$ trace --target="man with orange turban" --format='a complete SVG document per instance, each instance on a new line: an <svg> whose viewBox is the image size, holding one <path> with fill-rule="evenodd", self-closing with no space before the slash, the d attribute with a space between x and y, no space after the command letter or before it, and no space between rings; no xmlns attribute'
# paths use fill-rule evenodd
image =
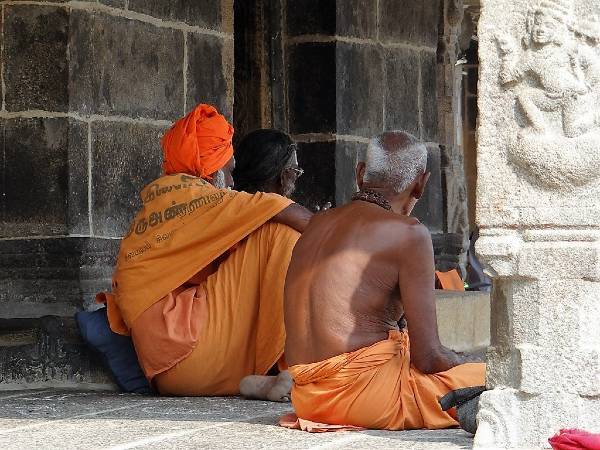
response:
<svg viewBox="0 0 600 450"><path fill-rule="evenodd" d="M99 293L98 300L107 304L108 319L112 330L132 337L141 366L146 376L162 395L221 395L238 394L241 379L248 375L264 375L282 357L285 338L283 319L283 291L286 272L294 245L312 215L300 206L277 194L236 192L229 189L233 184L231 172L235 164L232 145L233 128L214 107L201 104L185 117L176 122L162 139L164 176L146 186L141 193L143 205L122 242L114 275L112 293Z"/></svg>

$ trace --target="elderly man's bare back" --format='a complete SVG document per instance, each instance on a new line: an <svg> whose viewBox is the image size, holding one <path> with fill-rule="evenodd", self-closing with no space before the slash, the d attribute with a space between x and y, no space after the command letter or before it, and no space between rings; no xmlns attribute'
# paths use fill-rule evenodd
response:
<svg viewBox="0 0 600 450"><path fill-rule="evenodd" d="M425 234L427 230L416 219L395 214L376 205L364 202L353 202L348 205L314 217L307 231L297 243L287 277L285 310L287 339L286 344L286 360L290 365L311 363L356 350L387 338L389 330L397 330L403 311L399 287L399 270L403 260L411 258L405 252L409 246L409 241ZM422 275L429 279L427 284L433 293L433 271Z"/></svg>
<svg viewBox="0 0 600 450"><path fill-rule="evenodd" d="M485 365L468 363L462 356L444 347L439 341L434 294L434 259L431 238L427 228L409 215L422 195L429 175L426 171L427 150L415 137L403 132L388 132L371 140L365 161L357 165L357 182L359 189L350 204L313 217L294 249L285 284L286 358L293 381L291 399L298 419L282 420L284 426L319 431L349 426L391 430L450 427L457 424L453 411L442 411L438 399L454 389L484 385ZM397 324L404 314L408 329L399 330Z"/></svg>

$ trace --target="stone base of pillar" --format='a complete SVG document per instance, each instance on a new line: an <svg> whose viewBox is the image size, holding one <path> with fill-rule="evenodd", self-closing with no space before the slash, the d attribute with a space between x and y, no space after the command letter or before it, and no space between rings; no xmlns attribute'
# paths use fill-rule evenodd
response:
<svg viewBox="0 0 600 450"><path fill-rule="evenodd" d="M90 352L82 342L73 316L77 310L95 308L94 299L97 292L109 288L115 258L120 241L116 239L77 237L58 237L58 238L12 239L0 240L0 330L0 389L53 386L66 387L110 388L114 387L97 356Z"/></svg>
<svg viewBox="0 0 600 450"><path fill-rule="evenodd" d="M63 388L113 390L117 389L99 356L91 351L81 339L74 317L45 316L40 318L10 319L0 319L0 390L44 388L48 387Z"/></svg>
<svg viewBox="0 0 600 450"><path fill-rule="evenodd" d="M517 449L549 448L548 440L562 428L578 428L593 432L600 432L600 399L589 398L570 393L550 392L546 394L532 395L513 389L504 389L498 388L482 394L478 419L478 430L474 440L474 449Z"/></svg>

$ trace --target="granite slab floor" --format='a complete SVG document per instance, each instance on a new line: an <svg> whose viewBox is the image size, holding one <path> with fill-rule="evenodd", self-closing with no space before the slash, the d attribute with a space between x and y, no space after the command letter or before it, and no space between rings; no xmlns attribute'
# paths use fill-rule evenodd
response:
<svg viewBox="0 0 600 450"><path fill-rule="evenodd" d="M415 449L427 450L472 448L472 437L459 430L389 432L373 431L314 434L284 429L277 425L278 416L291 411L290 405L230 398L160 398L100 392L84 392L46 389L38 390L0 392L0 449L111 449L115 450L134 449L325 449Z"/></svg>

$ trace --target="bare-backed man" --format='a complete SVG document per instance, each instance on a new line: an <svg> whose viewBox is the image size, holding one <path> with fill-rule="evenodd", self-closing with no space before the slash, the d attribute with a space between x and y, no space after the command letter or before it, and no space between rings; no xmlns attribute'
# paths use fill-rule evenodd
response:
<svg viewBox="0 0 600 450"><path fill-rule="evenodd" d="M409 215L422 195L429 176L426 170L427 148L413 136L403 132L389 132L371 140L364 162L357 166L357 179L360 190L349 204L314 217L295 247L287 276L285 291L286 358L293 379L292 402L298 418L322 424L347 425L380 429L444 428L457 425L454 414L442 411L437 400L451 390L484 384L485 364L466 362L461 356L442 346L438 337L434 293L434 261L431 237L425 226ZM400 330L397 324L404 316L409 328Z"/></svg>

